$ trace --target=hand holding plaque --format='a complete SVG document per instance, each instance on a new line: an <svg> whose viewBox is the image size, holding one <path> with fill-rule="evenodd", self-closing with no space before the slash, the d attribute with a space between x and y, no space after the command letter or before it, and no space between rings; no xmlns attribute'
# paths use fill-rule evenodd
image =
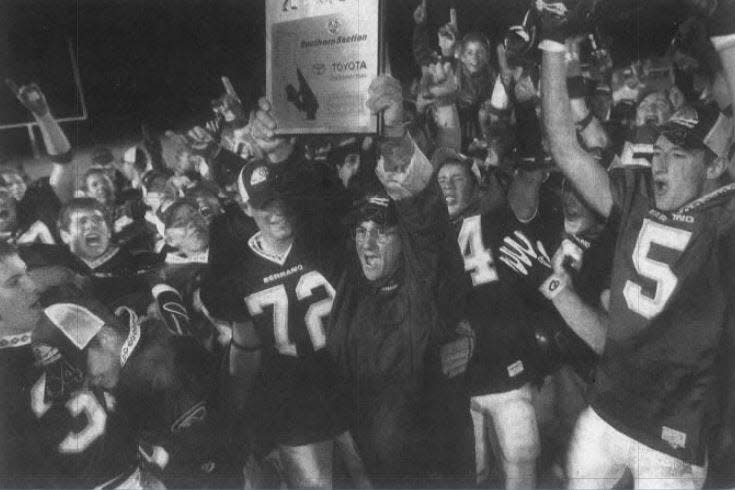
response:
<svg viewBox="0 0 735 490"><path fill-rule="evenodd" d="M258 100L258 109L251 114L250 119L250 129L251 135L259 147L268 157L272 162L277 163L286 159L291 153L293 149L294 139L276 135L276 131L278 124L272 106L268 100L264 97Z"/></svg>
<svg viewBox="0 0 735 490"><path fill-rule="evenodd" d="M369 87L369 97L366 103L367 106L373 114L383 113L383 136L390 137L400 137L404 135L405 131L403 124L403 92L399 81L389 75L380 75L374 78Z"/></svg>
<svg viewBox="0 0 735 490"><path fill-rule="evenodd" d="M366 104L373 114L383 113L383 125L382 136L379 142L379 152L384 161L383 165L386 171L393 172L399 171L407 166L410 161L413 150L413 145L404 125L403 114L403 103L402 88L399 81L389 75L380 75L371 82L369 89L369 97Z"/></svg>

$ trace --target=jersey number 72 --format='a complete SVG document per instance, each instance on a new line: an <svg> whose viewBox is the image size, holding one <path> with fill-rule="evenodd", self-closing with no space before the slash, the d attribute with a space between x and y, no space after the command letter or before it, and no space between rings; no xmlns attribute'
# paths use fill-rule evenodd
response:
<svg viewBox="0 0 735 490"><path fill-rule="evenodd" d="M267 306L273 306L273 319L275 343L278 351L282 354L294 356L298 356L296 344L290 342L288 331L288 321L289 301L286 289L282 283L278 285L258 292L245 298L246 305L252 315L262 314ZM310 297L315 289L323 285L329 296L310 305L305 315L304 321L315 352L326 345L326 338L322 322L325 317L329 315L335 295L335 290L327 280L318 271L310 271L303 275L298 282L295 290L297 299L302 301Z"/></svg>

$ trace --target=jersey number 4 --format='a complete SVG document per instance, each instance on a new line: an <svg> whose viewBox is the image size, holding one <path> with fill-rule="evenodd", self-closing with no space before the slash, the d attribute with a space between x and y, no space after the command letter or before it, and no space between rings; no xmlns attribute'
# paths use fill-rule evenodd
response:
<svg viewBox="0 0 735 490"><path fill-rule="evenodd" d="M656 283L655 294L651 297L644 294L642 286L630 280L626 281L623 292L628 308L647 319L651 319L661 312L677 286L678 280L668 264L653 259L649 257L651 246L656 245L682 252L686 247L691 237L691 232L671 227L650 220L644 219L632 256L634 266L638 274Z"/></svg>
<svg viewBox="0 0 735 490"><path fill-rule="evenodd" d="M481 226L481 215L464 218L458 238L458 242L464 261L465 271L470 272L473 286L477 286L499 280L490 249L486 248L483 242Z"/></svg>
<svg viewBox="0 0 735 490"><path fill-rule="evenodd" d="M283 284L260 291L249 296L245 299L246 305L252 315L262 314L267 306L273 306L273 314L274 334L276 347L280 353L293 356L298 356L296 344L290 342L288 331L288 323L289 301L287 292ZM328 293L328 297L310 305L304 319L314 350L318 350L326 346L326 338L323 326L323 319L330 314L335 295L335 291L331 284L318 272L312 271L303 275L298 282L295 290L298 301L303 301L309 298L318 287L323 286Z"/></svg>

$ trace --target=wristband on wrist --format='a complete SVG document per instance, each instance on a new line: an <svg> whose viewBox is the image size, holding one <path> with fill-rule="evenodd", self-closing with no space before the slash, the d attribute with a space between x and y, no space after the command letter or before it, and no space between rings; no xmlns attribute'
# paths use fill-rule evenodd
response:
<svg viewBox="0 0 735 490"><path fill-rule="evenodd" d="M581 120L576 122L575 125L577 129L577 131L581 133L582 132L589 126L592 121L594 117L594 114L590 110L587 115L582 119Z"/></svg>
<svg viewBox="0 0 735 490"><path fill-rule="evenodd" d="M566 275L562 275L554 273L545 280L539 288L540 291L547 299L552 300L560 293L568 287L569 283L569 277Z"/></svg>

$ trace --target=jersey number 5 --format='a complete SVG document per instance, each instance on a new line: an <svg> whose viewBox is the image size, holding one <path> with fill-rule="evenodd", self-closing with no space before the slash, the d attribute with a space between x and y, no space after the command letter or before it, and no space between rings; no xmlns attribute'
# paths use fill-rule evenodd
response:
<svg viewBox="0 0 735 490"><path fill-rule="evenodd" d="M481 216L477 215L464 219L458 238L459 247L464 260L465 271L470 272L473 286L477 286L499 280L491 252L483 243L481 225Z"/></svg>
<svg viewBox="0 0 735 490"><path fill-rule="evenodd" d="M293 356L298 356L296 344L291 343L288 334L288 317L289 301L285 286L281 284L265 290L260 291L249 296L245 299L246 305L252 315L262 314L267 306L273 306L273 314L274 334L276 347L280 353ZM310 271L301 277L296 287L297 300L302 301L310 297L315 289L323 285L329 296L309 306L304 319L314 350L318 350L326 346L326 338L322 322L323 318L330 314L335 294L335 290L327 280L317 271Z"/></svg>
<svg viewBox="0 0 735 490"><path fill-rule="evenodd" d="M66 407L70 414L74 417L84 414L87 420L86 426L78 432L70 432L58 446L59 452L63 454L75 454L84 452L95 440L104 434L108 415L95 396L90 391L82 391L73 395L67 402ZM35 416L40 419L51 408L51 404L45 402L44 397L46 382L46 375L44 372L31 389L31 408Z"/></svg>
<svg viewBox="0 0 735 490"><path fill-rule="evenodd" d="M634 267L640 275L656 282L655 293L653 297L645 295L641 286L630 280L626 281L623 292L628 308L647 319L651 319L662 311L668 300L675 290L678 280L668 264L650 258L649 254L652 244L682 252L685 249L691 237L691 232L671 227L650 220L644 219L632 256Z"/></svg>

